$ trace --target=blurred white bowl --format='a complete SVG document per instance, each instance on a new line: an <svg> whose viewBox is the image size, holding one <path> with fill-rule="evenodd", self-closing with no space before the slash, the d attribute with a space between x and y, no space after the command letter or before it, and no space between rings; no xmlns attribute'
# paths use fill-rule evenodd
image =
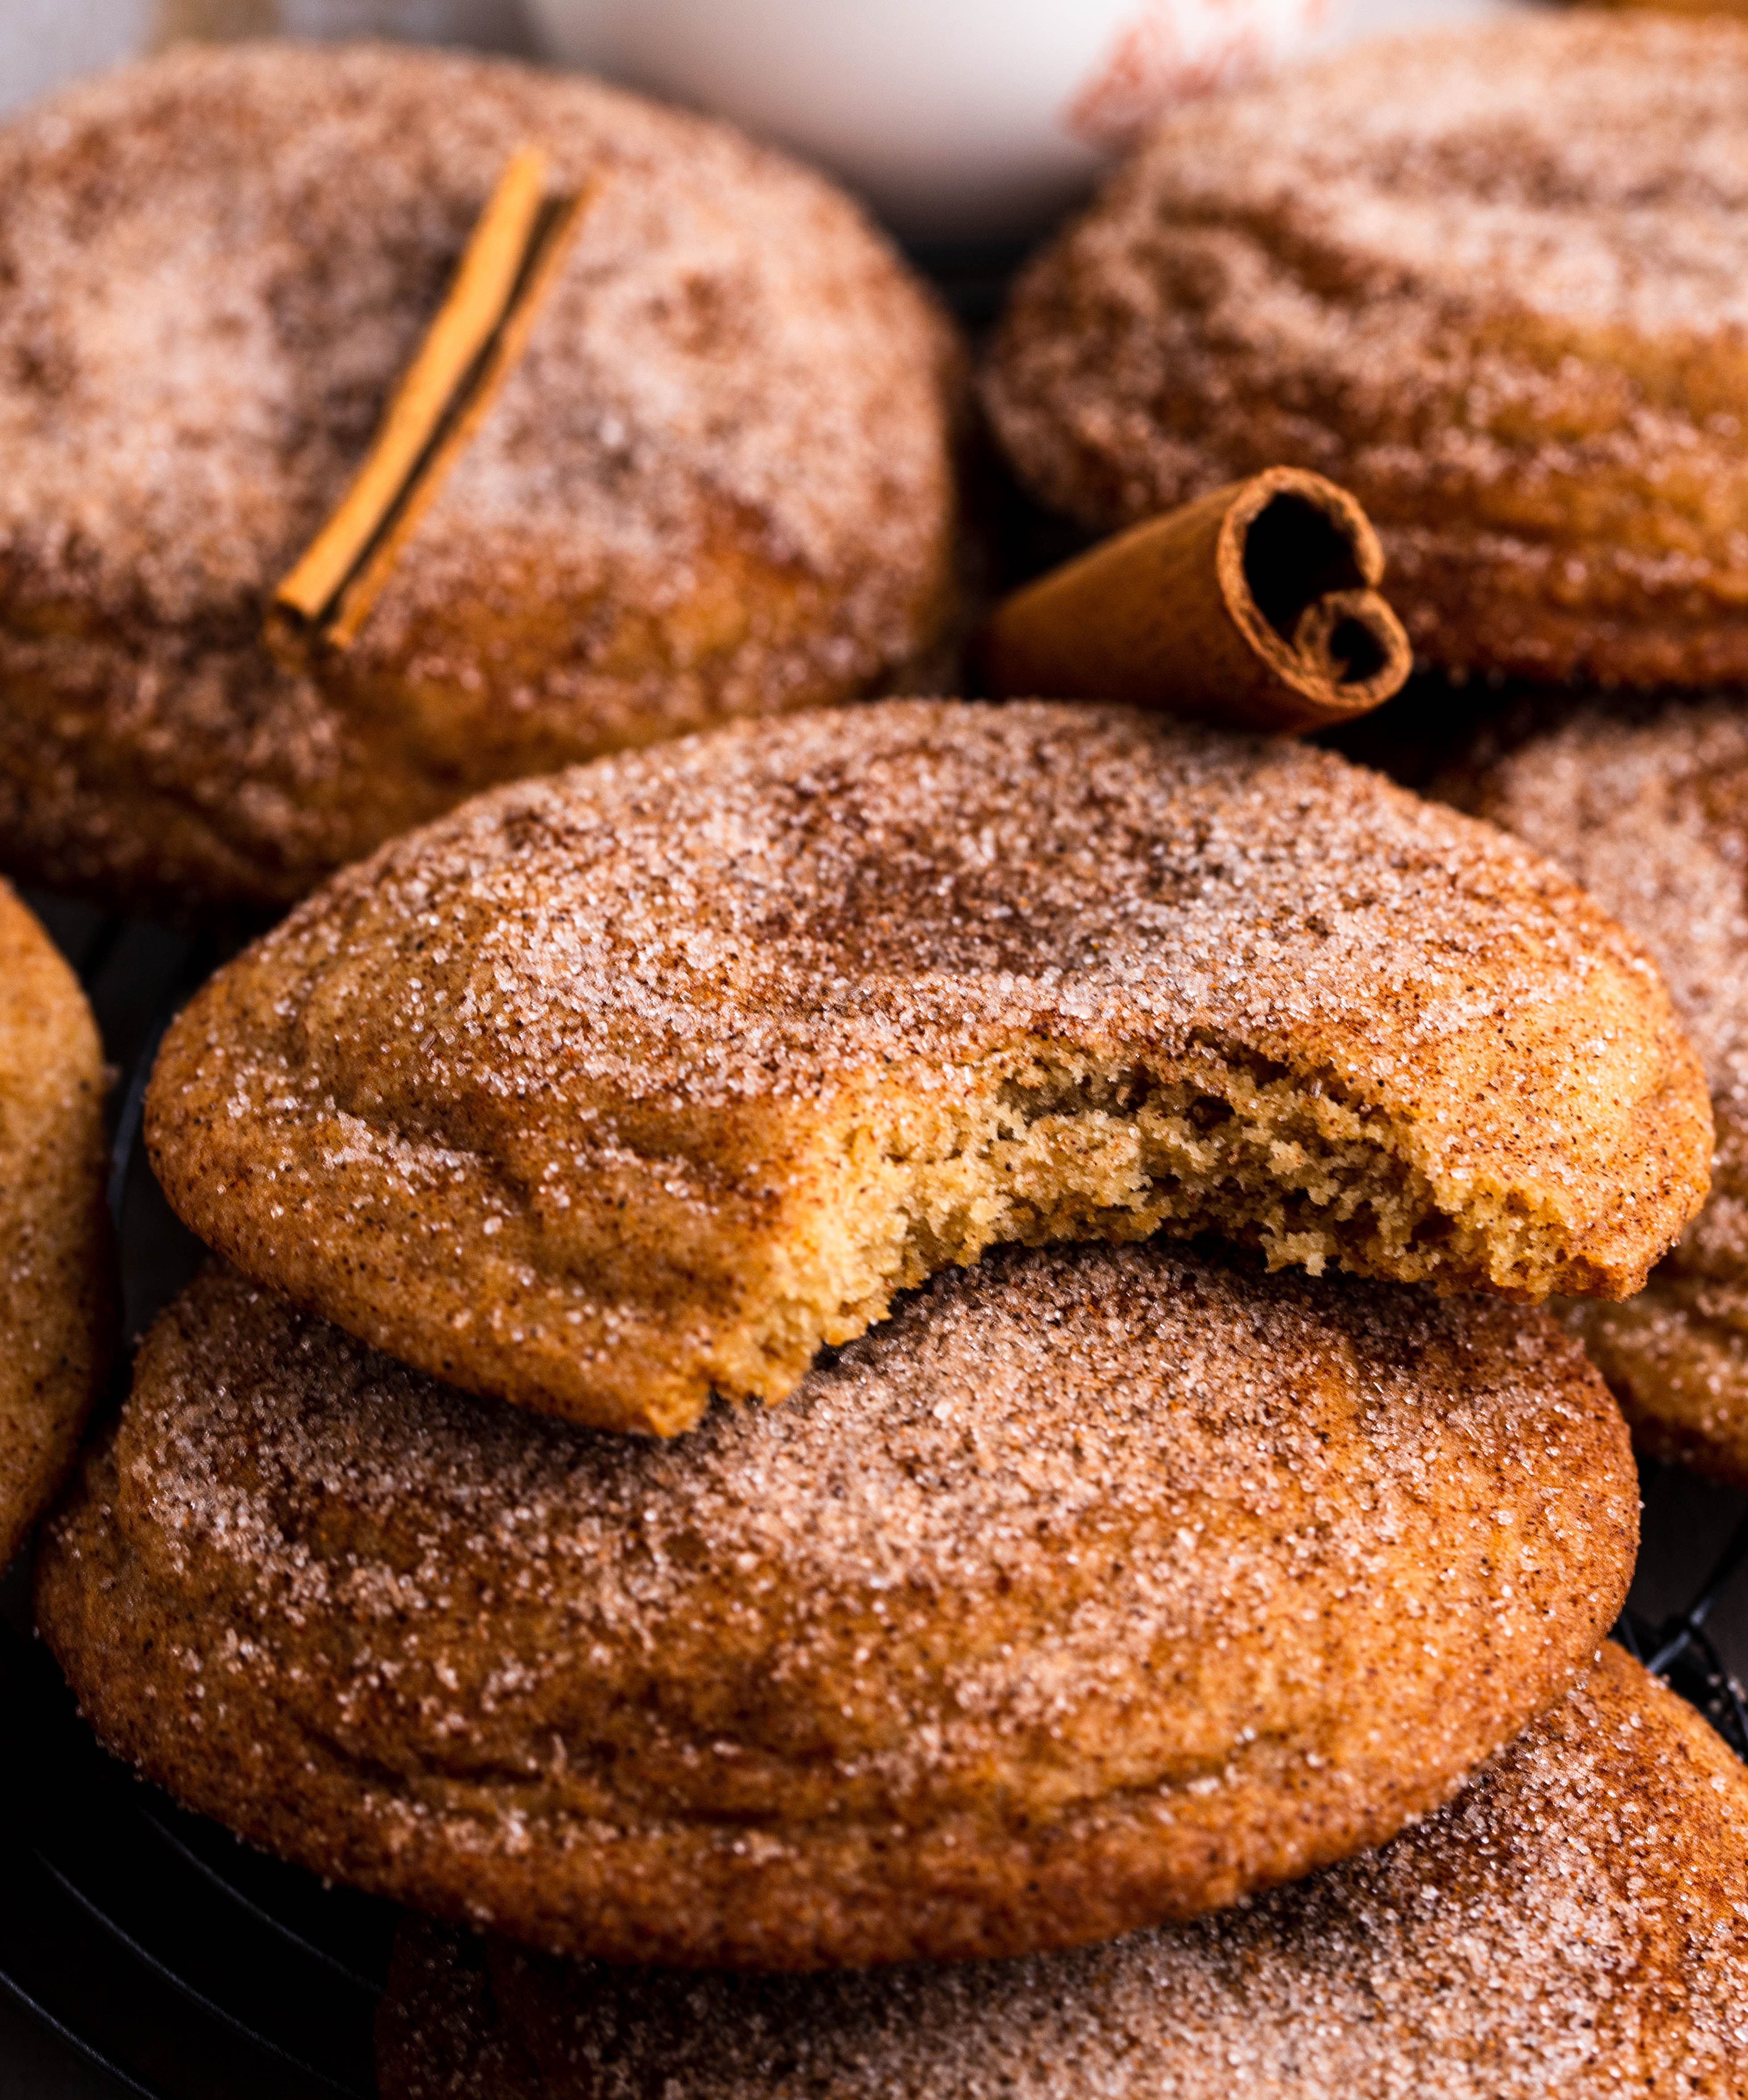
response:
<svg viewBox="0 0 1748 2100"><path fill-rule="evenodd" d="M530 13L551 55L722 113L836 170L907 236L940 240L1029 232L1082 190L1148 121L1175 99L1260 74L1318 42L1338 0L530 0Z"/></svg>

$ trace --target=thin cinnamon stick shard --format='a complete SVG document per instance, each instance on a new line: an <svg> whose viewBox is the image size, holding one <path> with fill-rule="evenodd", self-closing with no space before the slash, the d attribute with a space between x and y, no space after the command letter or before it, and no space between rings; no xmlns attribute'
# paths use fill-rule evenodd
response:
<svg viewBox="0 0 1748 2100"><path fill-rule="evenodd" d="M979 638L984 677L993 694L1117 699L1239 727L1297 732L1351 718L1380 704L1399 690L1412 666L1411 646L1379 589L1385 560L1375 533L1357 501L1336 485L1303 470L1277 468L1222 489L1107 540L1002 602Z"/></svg>
<svg viewBox="0 0 1748 2100"><path fill-rule="evenodd" d="M510 160L473 231L445 299L391 401L369 452L341 501L275 593L267 615L267 638L277 655L301 667L314 642L342 649L352 641L391 572L397 555L523 351L537 314L595 188L557 197L546 195L547 157L530 148Z"/></svg>

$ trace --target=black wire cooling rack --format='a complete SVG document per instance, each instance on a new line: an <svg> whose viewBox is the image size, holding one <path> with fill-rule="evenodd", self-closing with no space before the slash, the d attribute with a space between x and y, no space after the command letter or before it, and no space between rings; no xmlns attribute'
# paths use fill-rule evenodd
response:
<svg viewBox="0 0 1748 2100"><path fill-rule="evenodd" d="M0 1988L125 2087L152 2100L324 2100L374 2092L370 2032L397 1916L393 1906L338 1889L258 1853L137 1779L95 1742L46 1649L30 1635L22 1570L11 1578L0 1636ZM117 1070L108 1197L123 1251L126 1334L135 1337L192 1274L202 1256L156 1189L139 1140L144 1085L160 1037L176 1009L231 945L214 938L121 922L33 898L81 973ZM109 1401L118 1405L127 1375L123 1362Z"/></svg>
<svg viewBox="0 0 1748 2100"><path fill-rule="evenodd" d="M1613 1636L1648 1668L1699 1710L1740 1757L1748 1761L1748 1710L1742 1686L1725 1663L1707 1629L1716 1607L1748 1558L1748 1512L1737 1521L1724 1548L1707 1571L1697 1591L1681 1608L1656 1621L1630 1606L1615 1627ZM1645 1467L1647 1498L1657 1483L1657 1473Z"/></svg>

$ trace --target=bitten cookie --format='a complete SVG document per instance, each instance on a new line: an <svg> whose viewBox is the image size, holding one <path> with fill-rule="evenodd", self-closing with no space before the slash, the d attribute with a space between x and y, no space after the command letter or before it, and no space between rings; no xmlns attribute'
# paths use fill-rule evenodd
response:
<svg viewBox="0 0 1748 2100"><path fill-rule="evenodd" d="M1644 953L1564 877L1495 831L1427 804L1326 753L1088 707L894 702L731 730L490 795L342 876L204 988L167 1036L147 1101L148 1143L170 1198L193 1229L250 1275L419 1367L473 1390L601 1426L676 1432L699 1418L711 1390L780 1399L819 1350L865 1330L901 1290L995 1243L1216 1232L1285 1262L1516 1295L1634 1290L1702 1198L1712 1140L1702 1074Z"/></svg>
<svg viewBox="0 0 1748 2100"><path fill-rule="evenodd" d="M708 725L891 688L948 617L954 507L949 430L960 352L935 306L853 205L821 179L724 127L572 77L431 51L274 46L180 50L76 89L0 128L0 858L15 872L126 898L274 905L483 785ZM294 674L262 645L267 600L344 492L508 158L531 144L547 151L557 185L595 184L580 232L520 360L412 534L355 642Z"/></svg>
<svg viewBox="0 0 1748 2100"><path fill-rule="evenodd" d="M0 1570L9 1562L73 1462L78 1436L112 1357L116 1306L109 1224L104 1206L104 1063L97 1030L78 983L33 916L0 880Z"/></svg>
<svg viewBox="0 0 1748 2100"><path fill-rule="evenodd" d="M1024 274L1000 332L986 382L995 424L1022 478L1047 501L1101 531L1130 523L1260 468L1285 463L1321 470L1353 491L1378 527L1389 559L1388 592L1420 654L1437 664L1554 678L1575 673L1639 685L1748 678L1748 29L1739 24L1551 10L1477 30L1377 42L1259 91L1211 99L1172 114L1089 213Z"/></svg>
<svg viewBox="0 0 1748 2100"><path fill-rule="evenodd" d="M1690 1710L1611 1646L1591 1675L1499 1758L1443 1813L1385 1847L1234 1912L1067 1956L811 1978L695 1977L562 1962L418 1923L399 1943L377 2026L382 2100L589 2100L658 2092L666 2100L932 2099L1154 2100L1737 2100L1748 2091L1748 1783L1738 1762Z"/></svg>
<svg viewBox="0 0 1748 2100"><path fill-rule="evenodd" d="M38 1622L102 1737L194 1807L316 1871L552 1948L620 1961L775 1970L1012 1953L1087 1942L1224 1904L1375 1842L1432 1808L1568 1684L1620 1608L1636 1546L1636 1480L1620 1414L1576 1343L1546 1314L1397 1286L1246 1273L1150 1247L1008 1253L938 1279L771 1410L719 1405L691 1436L665 1444L541 1421L435 1384L214 1265L151 1333L121 1421L38 1551Z"/></svg>
<svg viewBox="0 0 1748 2100"><path fill-rule="evenodd" d="M1481 810L1562 866L1644 941L1663 972L1707 1069L1718 1136L1711 1196L1701 1215L1638 1296L1621 1305L1574 1305L1569 1315L1647 1449L1748 1489L1748 718L1739 701L1717 700L1645 708L1587 706L1519 742L1510 727L1487 734L1440 783L1442 791Z"/></svg>

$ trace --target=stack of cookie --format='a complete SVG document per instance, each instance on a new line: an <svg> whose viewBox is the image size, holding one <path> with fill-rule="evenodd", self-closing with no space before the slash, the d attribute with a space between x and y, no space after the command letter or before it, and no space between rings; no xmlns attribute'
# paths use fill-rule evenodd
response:
<svg viewBox="0 0 1748 2100"><path fill-rule="evenodd" d="M1573 1319L1649 1451L1748 1486L1748 1155L1743 1135L1748 1016L1741 686L1748 678L1743 347L1748 312L1748 33L1739 22L1552 14L1364 51L1256 94L1215 99L1167 123L1090 213L1029 269L985 374L987 400L1017 472L1046 501L1092 528L1125 523L1277 459L1334 474L1364 501L1390 554L1391 589L1424 660L1443 672L1537 682L1544 690L1448 762L1439 790L1513 828L1580 880L1653 950L1703 1052L1719 1128L1714 1198L1691 1235L1631 1304L1578 1308ZM1684 692L1673 700L1546 694L1553 680Z"/></svg>
<svg viewBox="0 0 1748 2100"><path fill-rule="evenodd" d="M261 1844L444 1921L405 1943L382 2022L385 2089L412 2094L1534 2092L1732 2091L1748 2002L1748 1785L1705 1729L1601 1642L1626 1590L1636 1489L1619 1412L1560 1326L1512 1301L1634 1290L1703 1200L1712 1136L1704 1078L1646 955L1567 879L1502 834L1319 752L1083 707L891 702L723 730L490 793L338 876L201 991L167 1038L148 1099L148 1142L171 1201L221 1257L152 1333L126 1408L48 1534L38 1568L40 1623L101 1734L152 1776Z"/></svg>

